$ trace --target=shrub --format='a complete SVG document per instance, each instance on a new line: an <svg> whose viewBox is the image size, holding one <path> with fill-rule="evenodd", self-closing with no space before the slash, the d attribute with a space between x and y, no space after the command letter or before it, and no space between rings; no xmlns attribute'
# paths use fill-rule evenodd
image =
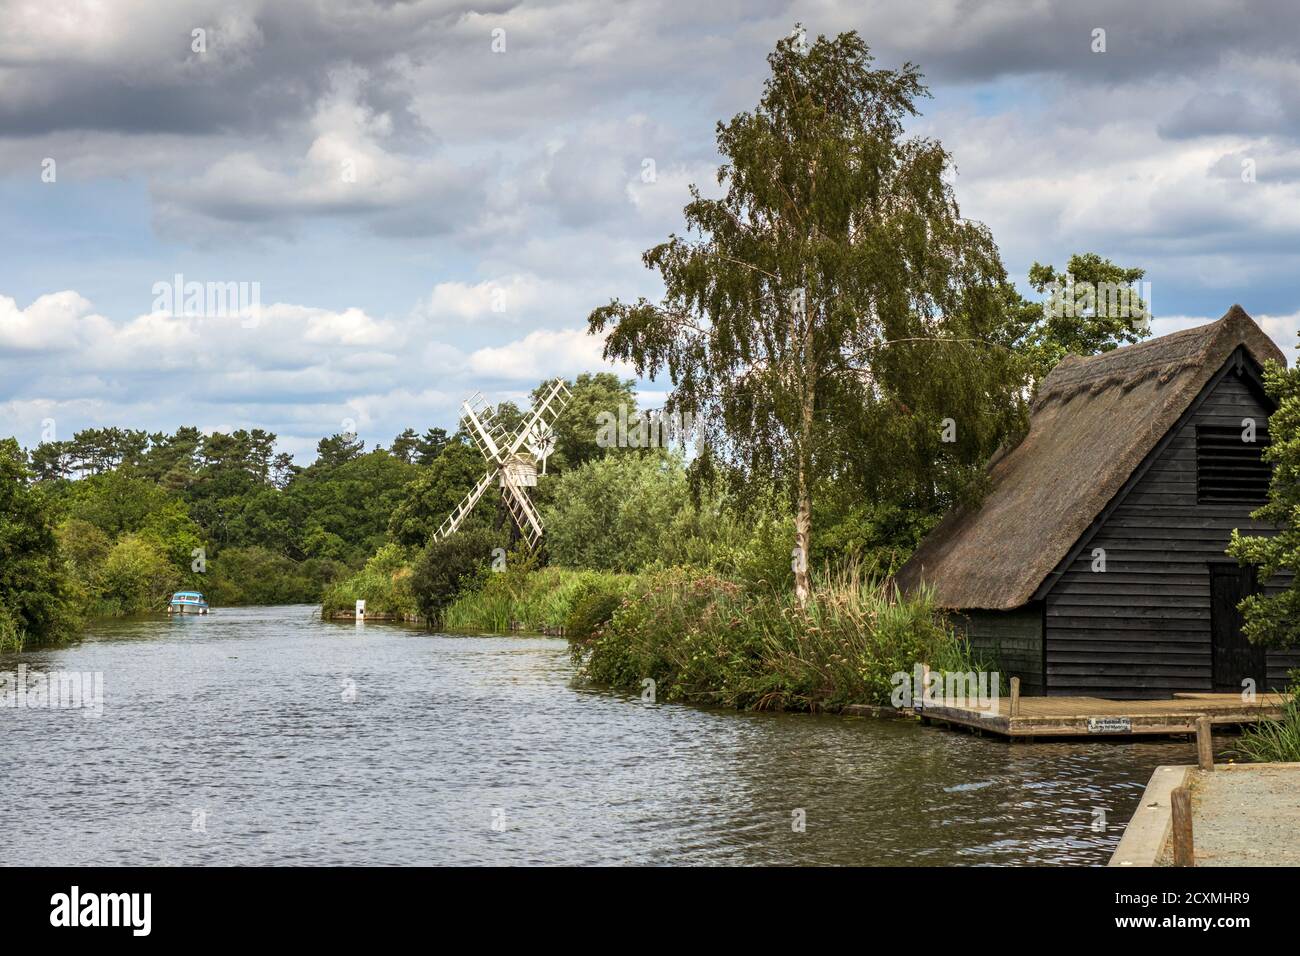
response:
<svg viewBox="0 0 1300 956"><path fill-rule="evenodd" d="M535 560L526 555L511 555L503 571L485 573L475 586L469 588L444 612L443 623L448 630L471 632L506 632L516 625L522 630L536 632L562 625L566 626L576 600L592 585L609 588L619 584L626 588L632 580L631 576L556 567L534 569Z"/></svg>
<svg viewBox="0 0 1300 956"><path fill-rule="evenodd" d="M415 562L411 583L411 589L420 614L432 625L441 622L444 611L466 588L480 579L490 561L492 550L504 544L504 534L490 529L475 527L461 530L446 538L430 543Z"/></svg>
<svg viewBox="0 0 1300 956"><path fill-rule="evenodd" d="M138 534L126 534L121 536L106 557L94 583L98 613L104 615L123 615L162 610L181 577L155 542Z"/></svg>
<svg viewBox="0 0 1300 956"><path fill-rule="evenodd" d="M359 572L326 588L322 601L322 614L326 616L337 611L353 611L356 600L365 600L367 614L415 615L418 609L418 602L413 589L413 575L407 552L395 543L383 546L370 558Z"/></svg>
<svg viewBox="0 0 1300 956"><path fill-rule="evenodd" d="M1245 728L1235 749L1241 755L1254 762L1300 762L1300 671L1292 671L1289 675L1291 690L1285 701L1280 719L1267 719Z"/></svg>
<svg viewBox="0 0 1300 956"><path fill-rule="evenodd" d="M618 689L639 691L645 678L654 679L661 699L759 709L835 709L850 703L889 703L895 672L911 672L916 663L926 663L939 672L976 670L967 647L926 600L903 600L886 587L846 574L819 582L809 603L802 607L784 592L747 588L726 579L675 569L644 577L602 630L588 644L574 642L573 651L587 680Z"/></svg>
<svg viewBox="0 0 1300 956"><path fill-rule="evenodd" d="M5 606L0 604L0 653L15 652L21 651L26 639L26 631L18 617Z"/></svg>
<svg viewBox="0 0 1300 956"><path fill-rule="evenodd" d="M629 588L627 581L610 577L593 577L582 582L575 590L569 611L564 620L565 635L572 641L583 642L590 640L599 630L609 622L626 597Z"/></svg>

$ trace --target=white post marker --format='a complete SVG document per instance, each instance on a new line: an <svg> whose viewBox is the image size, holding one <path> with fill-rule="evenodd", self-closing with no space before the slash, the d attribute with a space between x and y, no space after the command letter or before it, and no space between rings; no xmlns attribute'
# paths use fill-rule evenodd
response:
<svg viewBox="0 0 1300 956"><path fill-rule="evenodd" d="M365 617L365 612L366 600L356 600L355 614L356 620L363 620Z"/></svg>

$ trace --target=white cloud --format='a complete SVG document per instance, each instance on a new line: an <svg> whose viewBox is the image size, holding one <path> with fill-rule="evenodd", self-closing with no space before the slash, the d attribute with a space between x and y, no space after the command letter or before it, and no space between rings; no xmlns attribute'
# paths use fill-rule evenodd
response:
<svg viewBox="0 0 1300 956"><path fill-rule="evenodd" d="M204 427L261 427L282 434L289 449L309 449L320 436L340 430L342 421L351 419L370 442L387 444L404 427L454 426L460 401L473 391L525 393L543 379L612 369L601 357L602 340L580 329L536 330L514 340L479 348L470 354L450 342L431 337L423 316L376 317L357 307L334 310L289 303L263 305L256 326L246 325L240 317L152 312L115 322L95 312L92 304L73 290L42 296L22 310L11 298L0 297L0 434L15 434L28 445L37 443L46 419L53 419L64 437L84 427L110 425L156 430L189 423Z"/></svg>
<svg viewBox="0 0 1300 956"><path fill-rule="evenodd" d="M584 371L612 368L622 374L631 375L631 368L621 363L610 364L602 358L603 340L579 328L557 330L538 330L504 346L479 349L469 356L469 367L474 374L488 377L518 380L539 380L560 375L572 376Z"/></svg>
<svg viewBox="0 0 1300 956"><path fill-rule="evenodd" d="M105 318L94 313L91 303L75 292L66 291L41 296L24 309L19 309L14 299L0 296L0 348L26 352L37 351L62 352L74 351L84 347L86 343L104 334L110 326Z"/></svg>

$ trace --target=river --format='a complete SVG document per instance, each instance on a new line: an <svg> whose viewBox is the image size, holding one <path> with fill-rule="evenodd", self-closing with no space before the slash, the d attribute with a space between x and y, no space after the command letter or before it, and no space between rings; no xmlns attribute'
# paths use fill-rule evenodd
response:
<svg viewBox="0 0 1300 956"><path fill-rule="evenodd" d="M0 708L5 754L0 863L29 865L494 864L800 864L811 865L1104 864L1156 765L1193 759L1187 741L1008 744L908 722L723 711L641 701L573 686L566 643L552 638L444 636L393 625L321 622L311 607L220 609L207 617L99 621L75 646L0 656L0 671L102 673L103 711Z"/></svg>

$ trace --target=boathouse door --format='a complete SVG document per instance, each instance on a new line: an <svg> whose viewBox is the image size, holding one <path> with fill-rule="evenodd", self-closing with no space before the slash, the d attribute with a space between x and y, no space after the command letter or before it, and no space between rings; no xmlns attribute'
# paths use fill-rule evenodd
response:
<svg viewBox="0 0 1300 956"><path fill-rule="evenodd" d="M1236 606L1247 596L1257 591L1256 568L1215 562L1210 564L1212 655L1213 690L1217 692L1242 692L1245 678L1251 678L1262 691L1266 684L1266 658L1264 649L1249 642L1242 632L1243 616Z"/></svg>

